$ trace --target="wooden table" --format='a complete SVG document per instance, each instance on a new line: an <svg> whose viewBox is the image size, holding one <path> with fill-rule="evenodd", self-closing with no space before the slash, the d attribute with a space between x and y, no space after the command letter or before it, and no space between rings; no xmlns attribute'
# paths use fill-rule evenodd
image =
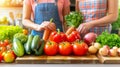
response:
<svg viewBox="0 0 120 67"><path fill-rule="evenodd" d="M98 56L100 63L107 64L120 64L120 57L107 57L109 56L106 57L99 54L96 56Z"/></svg>
<svg viewBox="0 0 120 67"><path fill-rule="evenodd" d="M80 56L58 56L60 55L54 56L47 56L43 55L45 56L28 56L20 57L16 58L16 59L15 63L20 64L94 64L99 63L99 62L98 58L94 55Z"/></svg>

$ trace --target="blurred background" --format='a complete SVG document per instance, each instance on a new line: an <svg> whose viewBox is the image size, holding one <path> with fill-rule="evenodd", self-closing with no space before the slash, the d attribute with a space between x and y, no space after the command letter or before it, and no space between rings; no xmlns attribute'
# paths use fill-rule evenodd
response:
<svg viewBox="0 0 120 67"><path fill-rule="evenodd" d="M23 27L21 23L22 21L22 14L23 0L0 0L0 24L6 24L17 25L21 25L19 26ZM119 30L120 32L120 0L119 1L119 16L117 21L114 21L116 22L111 25L113 26L112 33L118 33ZM71 2L71 6L70 7L71 11L74 11L75 9L75 0L70 0Z"/></svg>

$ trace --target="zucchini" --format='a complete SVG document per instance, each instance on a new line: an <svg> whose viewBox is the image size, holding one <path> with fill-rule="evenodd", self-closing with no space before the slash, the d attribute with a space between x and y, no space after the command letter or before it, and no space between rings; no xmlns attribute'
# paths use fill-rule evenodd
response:
<svg viewBox="0 0 120 67"><path fill-rule="evenodd" d="M28 38L27 42L24 47L25 49L26 54L31 54L31 47L33 36L34 35L29 35Z"/></svg>
<svg viewBox="0 0 120 67"><path fill-rule="evenodd" d="M25 49L24 51L24 46L22 44L18 39L14 38L13 41L13 46L12 47L15 54L19 57L23 56L25 52L24 53Z"/></svg>
<svg viewBox="0 0 120 67"><path fill-rule="evenodd" d="M42 42L40 47L36 52L35 50L35 55L42 55L44 48L45 42L42 38L41 41Z"/></svg>
<svg viewBox="0 0 120 67"><path fill-rule="evenodd" d="M31 49L32 51L36 51L40 46L40 36L39 35L35 35L33 38L32 44L31 45Z"/></svg>

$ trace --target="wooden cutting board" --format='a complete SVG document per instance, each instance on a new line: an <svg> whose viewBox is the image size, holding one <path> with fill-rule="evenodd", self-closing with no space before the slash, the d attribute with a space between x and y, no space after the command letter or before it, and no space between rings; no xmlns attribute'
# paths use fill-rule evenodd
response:
<svg viewBox="0 0 120 67"><path fill-rule="evenodd" d="M120 57L116 56L118 57L106 57L99 54L96 56L98 56L100 63L109 64L120 64Z"/></svg>
<svg viewBox="0 0 120 67"><path fill-rule="evenodd" d="M59 56L61 55L53 56L48 56L42 55L44 56L30 56L18 57L16 58L16 62L14 63L23 64L94 64L99 63L99 62L98 58L94 55L80 56Z"/></svg>

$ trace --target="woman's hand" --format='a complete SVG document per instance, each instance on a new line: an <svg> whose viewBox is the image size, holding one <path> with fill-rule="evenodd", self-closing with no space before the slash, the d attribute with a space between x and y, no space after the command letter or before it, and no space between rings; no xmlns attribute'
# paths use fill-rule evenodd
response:
<svg viewBox="0 0 120 67"><path fill-rule="evenodd" d="M80 24L78 28L76 29L80 34L84 34L88 32L90 29L91 28L94 26L88 22L89 23L84 23Z"/></svg>
<svg viewBox="0 0 120 67"><path fill-rule="evenodd" d="M56 29L56 27L55 23L47 21L44 21L43 24L44 27L53 31L57 30Z"/></svg>
<svg viewBox="0 0 120 67"><path fill-rule="evenodd" d="M55 24L48 21L45 21L40 24L42 25L37 25L37 29L35 30L39 31L47 29L49 29L53 31L57 30L56 29L56 28Z"/></svg>

